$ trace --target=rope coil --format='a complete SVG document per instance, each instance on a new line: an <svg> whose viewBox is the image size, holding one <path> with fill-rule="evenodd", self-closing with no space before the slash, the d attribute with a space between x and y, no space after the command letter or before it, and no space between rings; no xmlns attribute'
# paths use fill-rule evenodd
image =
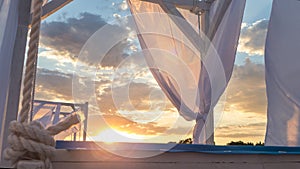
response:
<svg viewBox="0 0 300 169"><path fill-rule="evenodd" d="M66 118L65 120L60 122L53 126L51 126L46 129L44 127L40 122L36 121L31 122L30 124L22 123L15 121L11 121L9 129L11 133L8 137L8 141L10 146L4 151L4 155L5 159L12 161L13 166L17 165L18 161L23 160L39 160L44 162L44 167L47 169L52 169L51 159L55 150L55 141L53 136L67 129L71 126L80 122L80 116L76 114Z"/></svg>

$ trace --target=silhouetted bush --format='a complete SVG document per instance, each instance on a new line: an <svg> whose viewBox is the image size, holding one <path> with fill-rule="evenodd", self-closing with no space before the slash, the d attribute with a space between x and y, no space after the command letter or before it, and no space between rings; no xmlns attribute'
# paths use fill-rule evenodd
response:
<svg viewBox="0 0 300 169"><path fill-rule="evenodd" d="M192 138L186 138L188 139L181 140L180 139L179 144L192 144L193 142Z"/></svg>
<svg viewBox="0 0 300 169"><path fill-rule="evenodd" d="M246 142L246 143L242 141L232 141L229 143L226 144L229 145L241 145L254 146L254 144L255 143L250 142ZM260 142L259 142L255 144L255 146L264 146L264 143Z"/></svg>

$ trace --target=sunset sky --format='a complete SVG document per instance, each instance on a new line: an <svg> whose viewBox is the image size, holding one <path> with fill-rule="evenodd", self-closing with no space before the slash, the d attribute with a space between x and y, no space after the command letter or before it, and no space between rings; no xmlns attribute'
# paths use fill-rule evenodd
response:
<svg viewBox="0 0 300 169"><path fill-rule="evenodd" d="M128 65L122 63L123 59L127 58L140 49L136 38L129 28L123 27L126 21L123 17L130 14L126 1L118 0L75 0L43 21L41 28L41 34L35 99L68 102L90 102L89 110L88 133L91 139L102 141L155 142L165 143L178 141L191 136L191 132L195 122L189 122L180 117L177 111L162 93L147 67L138 64ZM259 142L264 140L266 125L266 98L264 74L264 43L266 35L272 0L248 0L246 6L233 75L228 87L221 101L226 103L223 110L214 110L220 118L215 125L215 141L219 146L232 141ZM127 38L121 41L106 53L101 65L95 65L95 60L78 58L80 51L90 36L105 25L110 30L109 35L114 36L115 32L126 32ZM120 100L120 102L130 101L134 108L121 107L114 105L113 93L110 87L114 86L114 91L120 93L127 89L121 84L130 81L128 100ZM79 83L74 86L74 78Z"/></svg>

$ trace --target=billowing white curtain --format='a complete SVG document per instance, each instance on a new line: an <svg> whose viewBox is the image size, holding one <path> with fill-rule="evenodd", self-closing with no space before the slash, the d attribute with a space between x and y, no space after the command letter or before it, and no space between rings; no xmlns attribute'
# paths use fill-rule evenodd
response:
<svg viewBox="0 0 300 169"><path fill-rule="evenodd" d="M267 129L265 143L266 145L283 146L300 146L300 81L299 77L300 71L300 32L299 34L300 26L300 2L295 0L274 0L269 26L265 50L266 79L268 103L268 116Z"/></svg>
<svg viewBox="0 0 300 169"><path fill-rule="evenodd" d="M188 120L196 120L196 124L194 130L194 143L199 144L213 144L206 141L213 135L214 127L207 119L213 116L212 112L220 97L223 93L231 76L233 68L240 30L245 4L245 0L232 0L212 40L211 40L198 31L198 16L187 9L179 8L172 6L172 1L164 2L160 0L152 0L152 2L148 2L137 0L128 0L129 5L135 22L137 27L139 40L145 57L149 67L154 77L168 98L178 110L181 116ZM216 0L211 7L209 22L213 25L215 22L215 16L219 9L220 0ZM167 13L175 15L168 16Z"/></svg>
<svg viewBox="0 0 300 169"><path fill-rule="evenodd" d="M11 66L12 54L13 56L13 51L16 35L17 26L18 22L18 5L19 1L15 0L0 0L0 130L1 128L0 137L0 146L2 146L2 143L3 139L7 139L2 136L4 128L3 125L3 120L5 116L4 114L5 110L9 84ZM0 147L0 150L2 150L2 147Z"/></svg>

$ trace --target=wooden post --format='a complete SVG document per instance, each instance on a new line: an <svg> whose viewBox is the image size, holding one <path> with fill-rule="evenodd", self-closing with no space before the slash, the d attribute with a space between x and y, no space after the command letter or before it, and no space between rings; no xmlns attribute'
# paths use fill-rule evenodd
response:
<svg viewBox="0 0 300 169"><path fill-rule="evenodd" d="M9 87L7 93L7 98L6 103L4 108L4 112L0 112L3 113L2 120L0 128L0 151L1 149L0 156L0 167L9 167L10 165L8 161L4 160L2 155L3 151L7 146L7 137L9 133L8 129L10 121L16 120L17 119L19 103L21 85L23 72L23 66L24 62L28 31L30 24L30 18L31 0L18 0L18 23L15 42L14 43L13 53L12 56L6 56L12 58L10 68L9 83ZM73 0L54 0L44 7L45 12L43 14L44 17L47 17L67 4ZM4 3L1 0L0 3Z"/></svg>
<svg viewBox="0 0 300 169"><path fill-rule="evenodd" d="M86 141L87 133L87 129L88 115L88 103L87 101L84 105L84 109L82 110L84 110L85 120L83 121L84 125L83 132L83 141Z"/></svg>
<svg viewBox="0 0 300 169"><path fill-rule="evenodd" d="M205 124L204 126L207 140L206 139L206 144L210 145L214 145L214 117L213 110L212 112L208 112L209 114L206 119ZM210 29L210 21L209 10L206 11L204 11L201 15L200 21L201 25L201 30L206 37L203 39L207 38L211 41L213 40L209 38L211 37L208 37L208 33ZM205 44L205 53L206 53L208 49L210 44ZM206 67L201 66L201 69L203 69ZM201 71L202 73L202 70ZM213 131L210 131L211 130Z"/></svg>
<svg viewBox="0 0 300 169"><path fill-rule="evenodd" d="M209 11L207 11L202 15L201 20L201 26L202 30L210 40L211 41L212 41L222 21L223 17L225 14L232 1L233 0L221 0L216 13L214 16L209 16ZM212 110L207 117L206 121L207 129L211 129L212 128L214 130L214 114L213 110ZM207 131L206 131L208 139L206 140L206 144L214 145L214 131ZM207 0L207 2L211 3L215 0ZM211 24L210 22L210 17L213 17Z"/></svg>
<svg viewBox="0 0 300 169"><path fill-rule="evenodd" d="M53 122L51 123L54 125L58 123L60 119L59 116L60 116L61 104L57 104L56 107L54 118Z"/></svg>
<svg viewBox="0 0 300 169"><path fill-rule="evenodd" d="M25 50L27 39L28 28L30 15L31 0L21 0L18 4L18 25L16 34L16 38L14 43L14 47L12 56L6 56L12 58L10 72L9 87L7 93L7 98L5 108L3 114L2 124L1 128L0 139L3 139L0 141L1 151L1 160L0 167L9 167L10 164L4 160L2 155L3 151L7 146L7 138L9 133L8 129L10 121L17 119L18 110L21 85L22 78L23 66L25 55Z"/></svg>

